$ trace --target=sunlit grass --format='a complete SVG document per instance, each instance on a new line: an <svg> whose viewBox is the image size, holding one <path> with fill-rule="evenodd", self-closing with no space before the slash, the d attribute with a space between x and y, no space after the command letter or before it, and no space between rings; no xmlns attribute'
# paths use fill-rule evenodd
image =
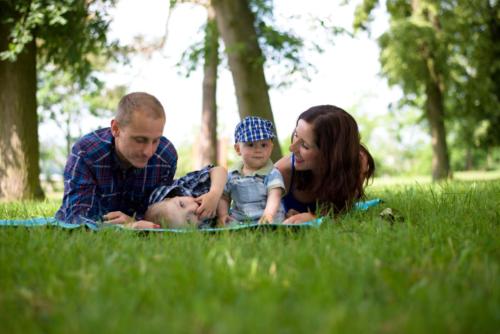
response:
<svg viewBox="0 0 500 334"><path fill-rule="evenodd" d="M451 332L462 333L496 333L500 327L500 253L499 244L500 200L500 181L455 181L436 185L420 183L373 187L368 190L368 197L381 197L385 203L366 212L355 212L326 222L321 228L296 232L282 231L267 232L247 231L217 234L139 234L135 232L111 230L96 232L81 230L67 231L55 228L0 228L0 328L2 333L81 333L150 332L257 333L261 332L334 333L386 332L391 333ZM45 202L0 204L0 219L53 215L59 202L52 200ZM405 220L392 222L381 219L378 214L386 207L394 208Z"/></svg>
<svg viewBox="0 0 500 334"><path fill-rule="evenodd" d="M401 185L432 184L432 177L429 175L416 175L414 176L387 176L375 177L373 184L374 187L380 187L396 185ZM500 180L500 170L495 171L470 171L454 172L453 175L452 180L459 181L477 181L496 180Z"/></svg>

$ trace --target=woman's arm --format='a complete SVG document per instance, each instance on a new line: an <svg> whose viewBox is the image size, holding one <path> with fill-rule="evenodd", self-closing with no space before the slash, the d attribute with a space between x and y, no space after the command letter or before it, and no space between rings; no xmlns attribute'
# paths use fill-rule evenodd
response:
<svg viewBox="0 0 500 334"><path fill-rule="evenodd" d="M313 214L309 212L305 212L307 213L299 213L291 216L284 221L283 224L298 224L310 221L316 219L316 216Z"/></svg>

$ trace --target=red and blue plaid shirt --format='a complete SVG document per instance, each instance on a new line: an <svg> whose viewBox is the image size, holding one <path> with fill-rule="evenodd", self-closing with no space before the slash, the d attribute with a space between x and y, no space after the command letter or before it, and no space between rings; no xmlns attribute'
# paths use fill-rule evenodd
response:
<svg viewBox="0 0 500 334"><path fill-rule="evenodd" d="M142 219L147 208L150 194L158 186L171 184L176 171L177 161L177 153L172 143L163 136L155 153L144 168L137 168L131 167L127 169L121 168L114 146L114 140L110 128L104 128L86 135L76 142L68 159L64 172L64 195L61 207L56 214L57 219L70 223L78 223L90 219L96 221L102 220L103 215L112 211L120 211L137 219Z"/></svg>

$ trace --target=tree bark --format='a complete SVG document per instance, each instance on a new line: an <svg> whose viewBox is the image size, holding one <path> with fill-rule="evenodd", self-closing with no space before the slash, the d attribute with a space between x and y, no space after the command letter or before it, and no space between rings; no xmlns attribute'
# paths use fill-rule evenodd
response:
<svg viewBox="0 0 500 334"><path fill-rule="evenodd" d="M474 166L473 150L472 145L471 146L468 142L467 145L465 152L465 159L464 170L468 171L473 170Z"/></svg>
<svg viewBox="0 0 500 334"><path fill-rule="evenodd" d="M0 60L0 198L7 200L37 199L45 197L40 185L38 127L36 93L36 45L34 40L28 44L14 62ZM5 24L0 24L0 50L6 50L8 46L9 26Z"/></svg>
<svg viewBox="0 0 500 334"><path fill-rule="evenodd" d="M212 7L208 6L208 17L205 35L204 73L202 90L203 94L202 103L202 116L200 140L200 166L196 166L199 168L208 164L217 164L217 106L216 102L217 80L217 70L219 61L218 52L219 45L218 40L219 36L215 19L215 13Z"/></svg>
<svg viewBox="0 0 500 334"><path fill-rule="evenodd" d="M428 82L426 86L426 113L430 128L433 154L432 163L432 177L434 181L445 179L450 176L450 170L449 159L444 121L444 110L443 97L439 86L434 82Z"/></svg>
<svg viewBox="0 0 500 334"><path fill-rule="evenodd" d="M218 28L224 42L230 68L232 75L236 93L240 119L250 115L262 117L269 120L276 126L273 115L270 101L268 93L268 87L264 73L264 58L258 42L256 31L254 27L255 18L249 7L248 0L213 0L212 3L216 13L216 19ZM271 158L276 162L281 156L281 149L278 141L276 140Z"/></svg>
<svg viewBox="0 0 500 334"><path fill-rule="evenodd" d="M443 76L437 65L437 58L434 52L424 40L421 46L421 56L426 65L427 73L426 72L425 89L426 95L425 110L426 116L429 123L433 153L432 162L432 175L433 181L443 180L451 176L448 150L447 145L445 125L445 118L443 92L444 88L443 80ZM412 6L413 14L418 16L431 23L436 32L440 30L440 23L438 17L422 9L420 0L412 0L411 4Z"/></svg>

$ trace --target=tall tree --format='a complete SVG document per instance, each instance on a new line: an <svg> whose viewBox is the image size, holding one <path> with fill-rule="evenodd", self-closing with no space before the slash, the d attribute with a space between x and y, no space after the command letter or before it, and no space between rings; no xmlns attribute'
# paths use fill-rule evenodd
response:
<svg viewBox="0 0 500 334"><path fill-rule="evenodd" d="M0 61L0 160L0 198L40 198L44 196L39 180L38 127L36 109L36 47L35 40L30 40L24 47L13 62ZM5 22L0 22L0 49L5 51L8 47L10 28ZM4 5L0 4L0 12L5 13Z"/></svg>
<svg viewBox="0 0 500 334"><path fill-rule="evenodd" d="M215 13L210 0L170 0L170 7L167 19L166 30L161 42L153 49L159 49L163 48L167 40L169 29L169 24L172 13L176 6L187 3L203 6L207 12L207 20L203 28L204 32L204 37L203 41L194 43L183 53L182 58L178 65L186 67L188 76L196 69L199 63L203 63L202 99L201 130L199 140L199 159L195 159L197 164L194 168L200 168L208 164L218 164L217 116L217 103L216 99L219 58L219 34L215 18Z"/></svg>
<svg viewBox="0 0 500 334"><path fill-rule="evenodd" d="M245 24L234 27L235 30L241 29L248 29L255 32L253 39L249 37L250 45L246 46L247 41L238 42L230 47L226 46L226 53L230 59L229 64L236 90L240 117L250 115L259 115L273 120L271 110L271 117L267 116L270 110L270 104L262 110L269 110L262 112L259 108L266 105L265 100L270 101L267 93L268 85L264 76L264 65L280 69L281 73L272 79L271 85L281 87L291 84L298 74L307 81L309 79L308 72L313 66L305 60L301 51L306 48L303 41L293 33L277 29L274 21L273 2L269 0L249 0L233 4L241 7L248 16ZM205 75L213 72L207 70L206 64L213 64L215 56L212 52L216 41L206 38L208 34L215 34L208 23L205 28L206 35L204 41L195 43L185 51L180 63L187 69L187 76L193 71L202 60L204 64ZM238 69L240 65L236 66L238 58L245 59L248 69L257 68L257 74L249 76L241 75L242 71ZM239 20L239 17L230 17L238 14L237 12L227 11L223 13L216 10L216 15L226 15L225 20ZM186 1L171 1L171 3L188 2L201 4L210 9L212 1L188 0ZM258 91L265 97L262 103L248 98L254 95L253 90ZM202 123L202 129L215 132L216 124L207 125ZM310 47L317 52L322 52L321 48L312 41ZM259 83L255 88L252 81L235 83L239 80L255 80ZM215 97L215 92L207 94L205 89L212 86L204 86L204 98L211 95ZM246 30L242 30L236 37L246 36ZM201 137L208 142L213 139L208 139L204 131ZM240 74L235 76L234 65ZM334 29L334 35L343 32ZM215 29L221 30L218 22ZM317 20L320 25L324 24L322 20ZM206 76L204 82L211 81ZM266 86L266 92L261 88ZM231 55L235 51L238 55ZM209 137L214 138L215 133ZM247 52L247 47L252 52ZM246 91L248 87L250 94ZM280 153L276 153L275 158Z"/></svg>
<svg viewBox="0 0 500 334"><path fill-rule="evenodd" d="M447 0L449 10L443 14L443 28L454 33L450 35L450 46L453 50L454 56L449 59L453 64L453 81L449 84L450 95L455 98L449 100L448 109L453 110L456 117L454 122L458 124L464 146L470 149L488 150L488 147L500 145L500 95L500 1L475 1L457 0L453 1Z"/></svg>
<svg viewBox="0 0 500 334"><path fill-rule="evenodd" d="M430 126L434 156L433 175L435 179L445 178L449 173L445 121L457 132L454 137L462 138L454 142L464 147L470 157L472 148L487 149L490 145L500 145L500 135L498 131L500 124L500 47L500 2L496 0L473 1L463 0L386 0L386 7L390 17L390 28L380 37L382 72L388 78L389 83L401 86L405 94L403 104L421 107ZM379 0L365 0L357 9L355 17L355 27L366 29L373 18L371 14Z"/></svg>
<svg viewBox="0 0 500 334"><path fill-rule="evenodd" d="M244 0L212 0L216 15L217 25L225 45L229 65L232 75L236 93L239 113L241 118L252 115L259 116L269 120L275 124L268 92L269 87L266 81L263 68L264 58L258 42L258 37L254 25L255 21L255 17L250 9L248 1ZM272 159L276 161L282 156L280 145L274 145Z"/></svg>
<svg viewBox="0 0 500 334"><path fill-rule="evenodd" d="M449 177L450 168L445 126L444 93L446 76L447 72L446 65L446 45L440 25L437 9L433 0L387 0L387 10L390 15L390 28L379 39L381 50L380 58L382 65L382 73L388 78L389 84L398 85L402 87L407 102L421 105L429 125L433 151L432 174L434 181ZM370 13L378 2L377 0L366 0L357 9L354 25L356 29L361 28L366 28L366 24L370 17Z"/></svg>
<svg viewBox="0 0 500 334"><path fill-rule="evenodd" d="M2 133L0 137L0 198L12 199L41 198L43 194L39 180L39 154L37 124L37 105L36 98L37 84L36 65L55 63L57 70L68 70L83 85L91 70L90 54L110 54L115 50L114 45L107 42L106 36L109 20L106 16L106 9L109 4L113 4L114 0L106 1L69 0L64 2L53 0L12 0L0 2L0 120Z"/></svg>
<svg viewBox="0 0 500 334"><path fill-rule="evenodd" d="M82 135L81 130L81 125L84 120L90 116L101 117L111 117L120 99L126 92L126 87L122 85L115 86L111 89L104 87L104 84L93 75L88 77L85 84L85 89L81 89L81 85L73 79L70 73L63 71L53 71L53 65L38 69L38 77L39 87L37 91L38 111L39 123L54 122L64 135L65 139L65 156L69 155L73 144L76 139ZM105 64L95 64L96 67L100 67ZM79 130L75 132L75 128Z"/></svg>
<svg viewBox="0 0 500 334"><path fill-rule="evenodd" d="M219 45L219 35L215 19L215 13L212 6L208 4L207 11L207 23L205 28L204 61L203 72L204 70L202 93L202 117L200 139L200 161L202 166L209 164L216 164L218 151L217 148L217 105L216 99L217 85L217 76L219 60L219 55L218 51Z"/></svg>

